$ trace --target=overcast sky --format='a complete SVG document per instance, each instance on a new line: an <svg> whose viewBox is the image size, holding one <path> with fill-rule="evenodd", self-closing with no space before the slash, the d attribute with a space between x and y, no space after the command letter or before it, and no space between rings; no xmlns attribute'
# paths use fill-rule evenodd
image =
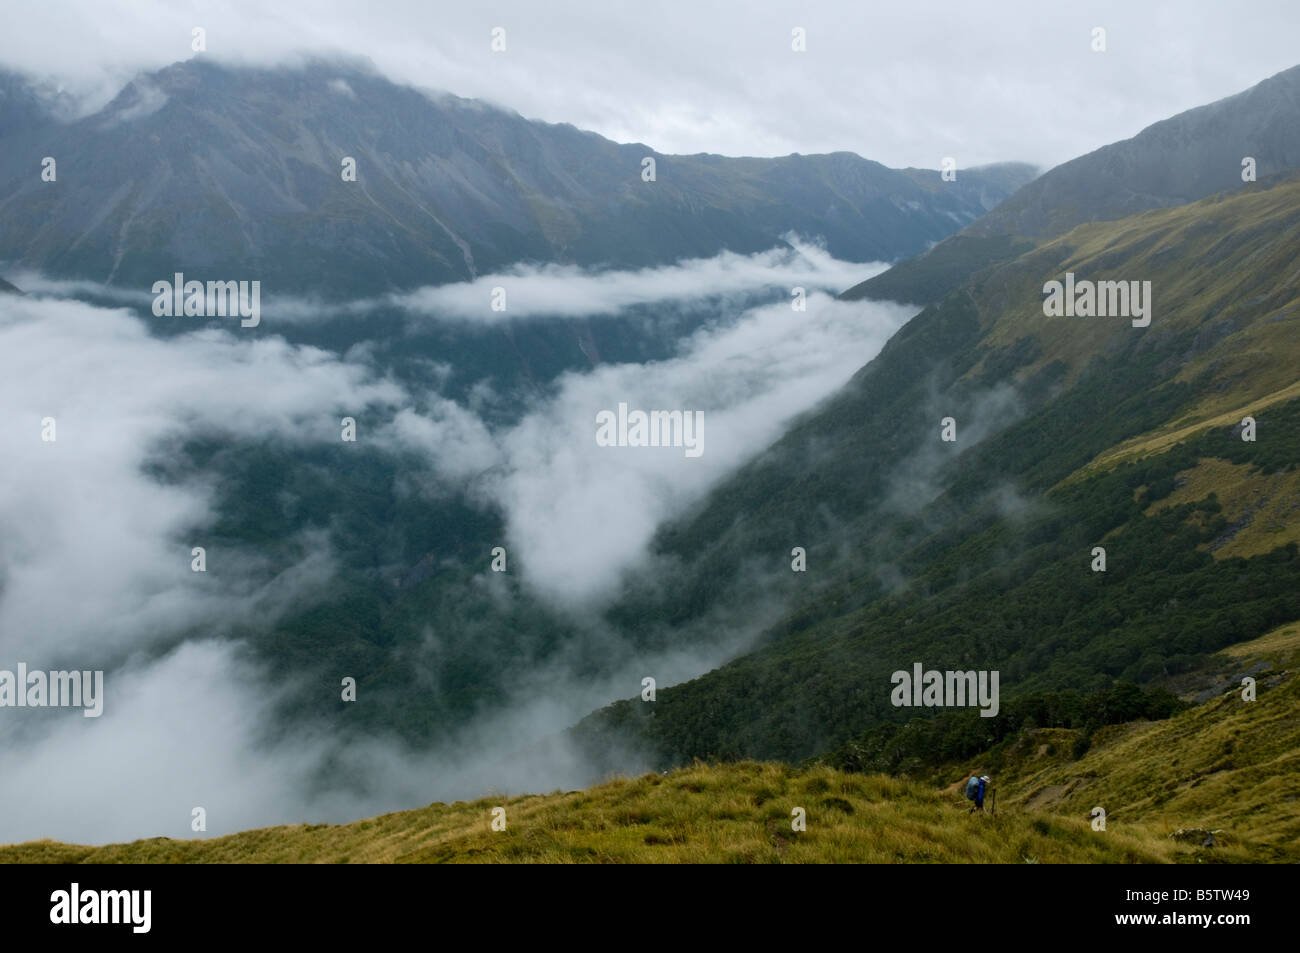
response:
<svg viewBox="0 0 1300 953"><path fill-rule="evenodd" d="M104 97L136 72L190 58L192 27L205 28L209 58L284 63L304 51L340 51L366 57L391 78L497 102L532 118L570 122L620 141L641 141L663 152L774 155L850 150L893 166L935 167L948 155L962 167L1015 158L1049 166L1135 133L1153 121L1235 92L1300 62L1300 4L1293 0L1259 0L1243 6L1208 0L1052 3L1045 0L882 2L876 0L576 2L569 0L446 3L427 0L314 1L37 0L7 3L0 39L0 65L60 82L70 91ZM1091 51L1093 27L1106 28L1106 52ZM490 51L492 28L505 28L506 51ZM791 50L793 28L806 30L806 52Z"/></svg>

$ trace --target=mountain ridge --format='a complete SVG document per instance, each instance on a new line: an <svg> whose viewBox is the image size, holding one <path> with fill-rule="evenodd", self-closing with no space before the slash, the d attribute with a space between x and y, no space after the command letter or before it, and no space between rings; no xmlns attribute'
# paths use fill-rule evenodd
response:
<svg viewBox="0 0 1300 953"><path fill-rule="evenodd" d="M14 225L0 239L0 261L58 276L145 286L179 261L193 270L258 274L279 289L339 299L462 280L520 263L542 261L590 266L645 267L719 253L765 251L790 232L820 236L835 256L862 262L905 258L971 221L1036 173L1026 164L1006 163L973 170L941 189L913 170L893 170L850 153L772 158L667 155L637 143L616 143L572 126L534 121L483 103L394 84L368 71L317 61L290 69L232 68L192 59L134 79L98 112L67 123L33 123L25 105L9 120L0 99L0 131L11 129L0 164L0 209ZM58 180L44 183L34 172L44 155L58 159ZM356 159L356 182L342 180L343 157ZM657 162L655 181L642 181L642 159Z"/></svg>
<svg viewBox="0 0 1300 953"><path fill-rule="evenodd" d="M929 304L984 268L1015 257L1028 247L1025 240L1058 236L1085 222L1114 220L1154 208L1177 206L1242 186L1243 158L1255 158L1254 177L1262 179L1300 167L1300 135L1295 118L1300 115L1300 65L1280 72L1241 92L1153 123L1127 139L1104 146L1052 168L1017 191L996 209L916 258L843 292L844 300L871 298Z"/></svg>

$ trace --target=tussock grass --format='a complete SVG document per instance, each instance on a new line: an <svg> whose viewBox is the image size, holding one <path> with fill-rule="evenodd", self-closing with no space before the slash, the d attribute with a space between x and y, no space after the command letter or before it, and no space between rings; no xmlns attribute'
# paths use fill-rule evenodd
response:
<svg viewBox="0 0 1300 953"><path fill-rule="evenodd" d="M798 768L779 763L698 764L666 774L614 779L585 790L432 805L341 825L288 825L208 839L155 838L96 847L40 841L0 848L0 862L39 863L1169 863L1300 862L1300 680L1300 625L1297 621L1221 653L1222 694L1166 720L1112 725L1097 731L1082 758L1072 754L1078 732L1067 729L1027 730L1006 753L996 778L998 814L970 815L958 785L937 789L933 783L884 775L847 773L822 765ZM1187 827L1222 831L1214 848L1168 836ZM1258 678L1258 700L1243 702L1238 679L1244 670ZM1107 810L1107 830L1093 831L1089 815L1095 805ZM506 808L507 830L491 831L492 808ZM792 830L792 809L805 809L806 831ZM961 765L939 774L956 778Z"/></svg>
<svg viewBox="0 0 1300 953"><path fill-rule="evenodd" d="M1300 862L1300 678L1294 677L1300 657L1300 624L1292 623L1222 653L1221 695L1166 720L1110 726L1097 732L1087 753L1081 759L1039 756L1043 747L1069 752L1077 731L1029 732L1019 751L1012 753L998 779L1008 807L1085 818L1095 805L1106 809L1109 829L1133 823L1145 831L1170 832L1187 828L1222 829L1218 847L1196 850L1196 861ZM1240 681L1246 671L1256 679L1257 700L1244 701Z"/></svg>
<svg viewBox="0 0 1300 953"><path fill-rule="evenodd" d="M42 841L0 849L0 861L106 863L333 863L337 862L710 863L1017 863L1170 862L1190 856L1191 848L1170 841L1153 827L1094 834L1085 819L1041 816L1028 812L973 817L957 794L886 776L852 775L821 766L800 771L780 764L750 762L711 766L699 764L667 774L612 780L585 791L434 805L344 825L276 827L205 840L152 839L93 848ZM508 826L504 832L490 830L491 808L506 807ZM805 808L807 831L792 831L792 808Z"/></svg>

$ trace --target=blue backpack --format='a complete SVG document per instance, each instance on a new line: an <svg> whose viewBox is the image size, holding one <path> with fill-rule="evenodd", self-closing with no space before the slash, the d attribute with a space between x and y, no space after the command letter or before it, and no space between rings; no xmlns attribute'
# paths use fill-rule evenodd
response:
<svg viewBox="0 0 1300 953"><path fill-rule="evenodd" d="M965 785L964 793L967 800L973 801L977 799L981 784L980 778L972 775Z"/></svg>

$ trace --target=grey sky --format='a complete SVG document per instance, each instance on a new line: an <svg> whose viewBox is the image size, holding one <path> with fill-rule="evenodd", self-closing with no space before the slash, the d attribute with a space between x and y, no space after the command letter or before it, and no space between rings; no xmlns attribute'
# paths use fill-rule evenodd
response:
<svg viewBox="0 0 1300 953"><path fill-rule="evenodd" d="M134 73L191 57L191 28L206 28L208 57L229 61L288 62L302 52L339 51L367 57L392 78L500 103L532 118L572 123L621 141L642 141L663 152L774 155L850 150L893 166L937 167L943 156L954 156L961 167L1016 158L1048 166L1133 134L1167 115L1234 93L1299 62L1300 5L1293 0L1264 0L1243 6L1198 1L1053 3L1043 0L880 2L876 0L579 2L569 0L457 3L406 0L275 2L37 0L6 5L6 27L0 34L0 65L61 82L71 91L104 98ZM491 29L506 29L506 52L490 51ZM807 52L791 51L791 30L806 29ZM1092 29L1106 28L1106 52L1091 50Z"/></svg>

